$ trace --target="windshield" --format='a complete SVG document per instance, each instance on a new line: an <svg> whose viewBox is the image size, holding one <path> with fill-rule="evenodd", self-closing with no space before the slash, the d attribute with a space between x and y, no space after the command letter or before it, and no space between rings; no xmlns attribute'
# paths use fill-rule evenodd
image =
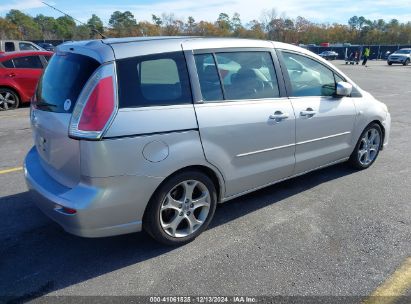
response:
<svg viewBox="0 0 411 304"><path fill-rule="evenodd" d="M44 73L38 84L35 98L37 107L43 110L64 113L71 113L82 89L86 82L99 65L97 61L89 57L77 54L69 53L59 53L52 56Z"/></svg>
<svg viewBox="0 0 411 304"><path fill-rule="evenodd" d="M411 50L399 50L394 53L396 54L411 54Z"/></svg>

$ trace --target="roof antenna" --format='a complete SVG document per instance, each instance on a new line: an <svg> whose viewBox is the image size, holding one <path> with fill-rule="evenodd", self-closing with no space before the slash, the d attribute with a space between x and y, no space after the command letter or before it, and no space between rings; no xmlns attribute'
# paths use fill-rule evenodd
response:
<svg viewBox="0 0 411 304"><path fill-rule="evenodd" d="M55 10L63 14L64 15L69 17L81 24L86 26L90 28L90 25L88 25L83 22L82 22L66 13L47 3L43 1L42 2L42 3ZM106 39L107 37L100 32L93 26L91 26L91 31L96 33L100 35L102 39Z"/></svg>

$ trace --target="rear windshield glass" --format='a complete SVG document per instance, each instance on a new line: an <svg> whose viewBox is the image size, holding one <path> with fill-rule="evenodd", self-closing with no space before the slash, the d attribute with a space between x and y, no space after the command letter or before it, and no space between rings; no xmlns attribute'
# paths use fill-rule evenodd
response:
<svg viewBox="0 0 411 304"><path fill-rule="evenodd" d="M95 60L89 57L82 55L70 53L57 53L51 58L43 75L38 84L36 95L37 107L42 110L63 113L71 113L79 95L86 82L97 68L100 64Z"/></svg>

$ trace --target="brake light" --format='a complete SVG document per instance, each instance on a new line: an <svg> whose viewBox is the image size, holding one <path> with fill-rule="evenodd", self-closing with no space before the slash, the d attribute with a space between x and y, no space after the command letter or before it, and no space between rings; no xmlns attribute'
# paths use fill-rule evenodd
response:
<svg viewBox="0 0 411 304"><path fill-rule="evenodd" d="M37 86L35 92L33 95L30 100L30 102L31 108L35 108L36 110L37 106Z"/></svg>
<svg viewBox="0 0 411 304"><path fill-rule="evenodd" d="M109 63L98 68L94 74L90 78L83 89L74 108L70 123L69 136L75 138L95 139L96 140L100 139L112 120L113 120L117 110L117 97L115 87L115 67L113 63Z"/></svg>
<svg viewBox="0 0 411 304"><path fill-rule="evenodd" d="M67 215L73 215L77 213L77 210L75 209L66 207L56 204L54 208L54 210L60 213Z"/></svg>
<svg viewBox="0 0 411 304"><path fill-rule="evenodd" d="M61 211L64 213L71 215L75 214L78 212L74 209L65 207L62 207Z"/></svg>
<svg viewBox="0 0 411 304"><path fill-rule="evenodd" d="M114 94L113 81L112 77L106 77L99 82L94 89L89 98L83 111L78 127L79 130L86 131L101 131L107 122L111 115L114 107Z"/></svg>

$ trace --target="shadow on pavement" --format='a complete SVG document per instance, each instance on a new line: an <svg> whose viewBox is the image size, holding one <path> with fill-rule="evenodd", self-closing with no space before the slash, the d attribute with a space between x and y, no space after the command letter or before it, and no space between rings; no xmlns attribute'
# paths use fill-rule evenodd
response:
<svg viewBox="0 0 411 304"><path fill-rule="evenodd" d="M2 219L0 226L0 297L0 302L8 302L12 303L23 302L36 298L53 291L58 290L137 263L154 258L175 249L171 247L166 247L153 241L146 233L136 233L114 237L91 239L76 237L65 232L56 224L50 220L37 209L32 202L28 192L0 198L0 212ZM343 164L320 170L255 192L223 204L218 207L209 229L213 228L257 210L314 187L322 183L342 177L355 172Z"/></svg>

